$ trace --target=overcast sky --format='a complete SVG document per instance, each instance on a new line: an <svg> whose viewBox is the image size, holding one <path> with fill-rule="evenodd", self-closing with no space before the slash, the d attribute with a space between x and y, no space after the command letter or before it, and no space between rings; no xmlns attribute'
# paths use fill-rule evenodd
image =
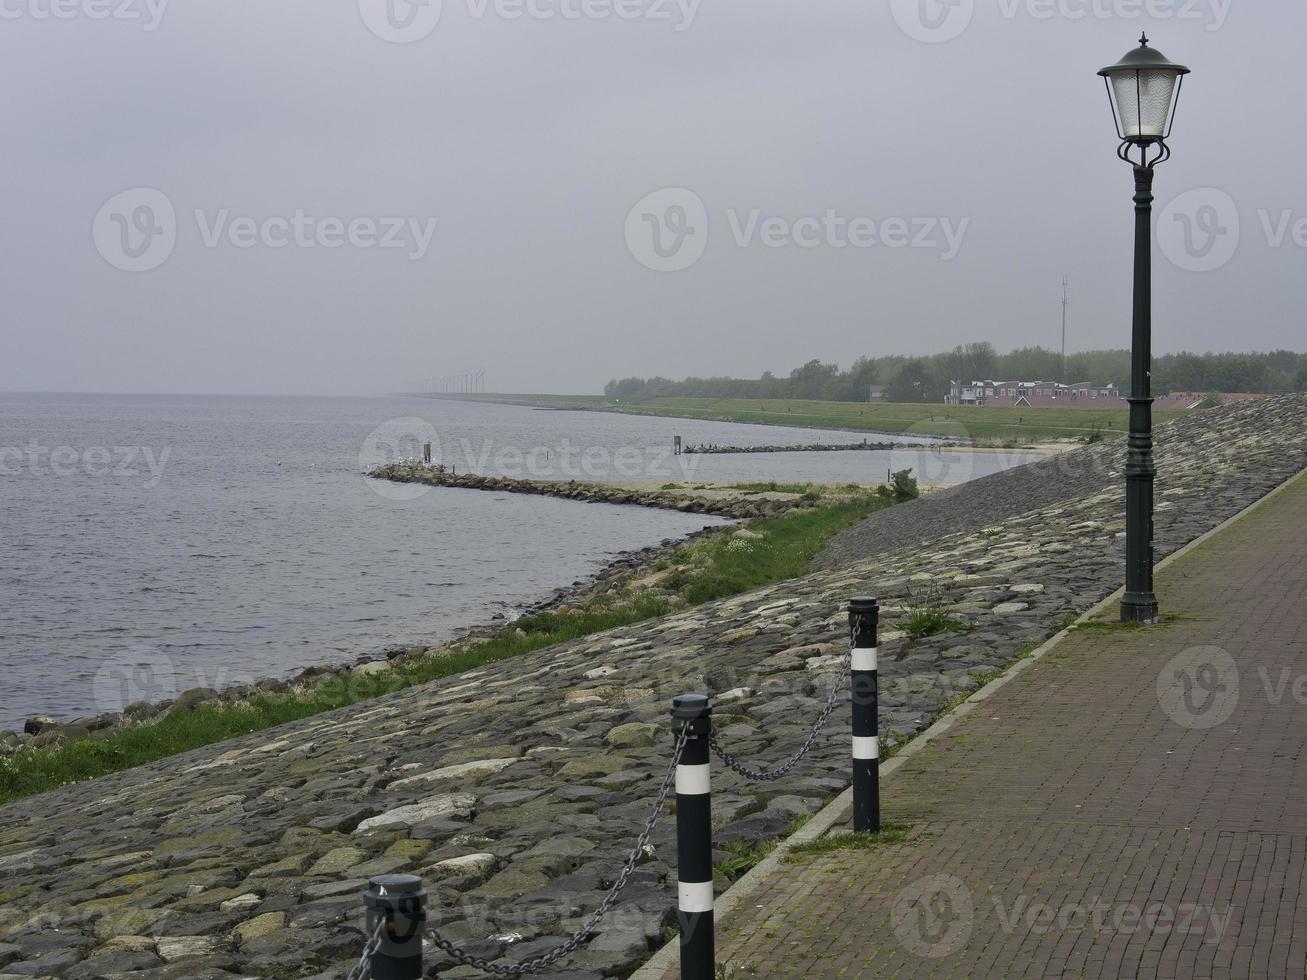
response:
<svg viewBox="0 0 1307 980"><path fill-rule="evenodd" d="M1307 199L1303 177L1306 6L1259 0L939 0L443 0L412 7L404 0L0 0L4 219L0 224L0 278L4 290L0 390L360 393L402 390L415 378L484 369L492 391L596 392L611 376L780 373L813 356L847 366L858 354L929 353L981 338L1008 347L1059 344L1061 277L1071 278L1071 350L1128 345L1132 174L1118 160L1100 69L1128 51L1144 27L1163 53L1193 68L1179 108L1172 160L1158 171L1156 350L1303 348Z"/></svg>

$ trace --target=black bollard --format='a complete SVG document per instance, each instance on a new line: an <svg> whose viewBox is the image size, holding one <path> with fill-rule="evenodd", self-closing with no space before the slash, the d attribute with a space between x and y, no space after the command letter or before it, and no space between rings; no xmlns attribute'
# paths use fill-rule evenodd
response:
<svg viewBox="0 0 1307 980"><path fill-rule="evenodd" d="M678 918L680 929L681 980L713 980L715 973L714 912L710 796L710 765L711 705L706 695L680 695L673 699L672 717L677 729L688 723L687 741L675 775L678 867Z"/></svg>
<svg viewBox="0 0 1307 980"><path fill-rule="evenodd" d="M420 878L410 875L381 875L369 879L370 888L363 895L367 913L367 930L370 937L380 921L386 922L380 933L380 946L370 959L372 980L421 980L423 973L422 943L426 918L426 894Z"/></svg>
<svg viewBox="0 0 1307 980"><path fill-rule="evenodd" d="M876 598L860 597L851 599L848 611L852 642L851 673L852 709L853 822L855 832L878 833L880 829L878 711L878 631L879 605Z"/></svg>

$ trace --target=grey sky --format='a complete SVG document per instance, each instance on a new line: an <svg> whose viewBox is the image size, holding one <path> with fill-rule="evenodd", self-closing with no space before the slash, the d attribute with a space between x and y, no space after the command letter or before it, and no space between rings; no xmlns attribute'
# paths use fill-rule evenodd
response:
<svg viewBox="0 0 1307 980"><path fill-rule="evenodd" d="M400 389L411 378L484 369L494 390L595 391L611 376L781 372L813 356L847 365L859 353L929 352L984 338L1002 347L1057 343L1061 276L1072 277L1072 349L1128 344L1132 180L1116 149L1099 68L1123 55L1145 27L1160 51L1190 66L1173 142L1176 157L1158 172L1158 212L1183 192L1209 187L1160 217L1170 245L1156 256L1157 350L1302 347L1307 230L1283 222L1307 218L1300 112L1307 86L1300 59L1307 9L1297 3L1230 0L975 0L762 0L536 0L516 18L514 0L446 0L434 30L412 43L389 43L377 33L425 31L432 9L399 7L389 28L382 0L150 0L0 0L4 209L0 232L0 277L5 291L0 389L358 393ZM646 268L653 226L633 206L667 187L692 190L707 210L707 249L682 272ZM155 269L136 273L113 241L139 241L137 197L112 216L101 209L134 187L158 190L176 210L176 244ZM928 21L913 20L919 2L955 39L927 41ZM888 247L898 230L899 217L923 247ZM838 247L860 217L859 246Z"/></svg>

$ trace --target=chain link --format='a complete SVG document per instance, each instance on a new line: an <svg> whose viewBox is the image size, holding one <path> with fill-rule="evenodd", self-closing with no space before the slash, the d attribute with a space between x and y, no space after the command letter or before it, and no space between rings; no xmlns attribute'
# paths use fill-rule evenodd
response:
<svg viewBox="0 0 1307 980"><path fill-rule="evenodd" d="M459 963L498 976L516 976L539 973L575 950L590 937L598 923L611 908L630 879L647 846L675 782L675 776L688 738L689 726L687 722L679 731L670 765L646 823L621 872L604 899L582 926L572 937L548 952L519 964L501 965L467 953L439 935L434 928L427 927L425 936L429 941Z"/></svg>
<svg viewBox="0 0 1307 980"><path fill-rule="evenodd" d="M710 746L713 751L728 768L747 779L754 781L775 781L789 774L809 753L833 712L840 693L849 675L853 650L857 639L856 635L843 659L842 664L823 709L800 749L782 765L772 770L758 770L752 769L723 749L718 741L715 731L710 737Z"/></svg>
<svg viewBox="0 0 1307 980"><path fill-rule="evenodd" d="M346 976L346 980L370 980L371 974L371 958L379 949L381 945L381 937L385 924L384 916L378 922L371 937L365 944L359 961L349 972Z"/></svg>

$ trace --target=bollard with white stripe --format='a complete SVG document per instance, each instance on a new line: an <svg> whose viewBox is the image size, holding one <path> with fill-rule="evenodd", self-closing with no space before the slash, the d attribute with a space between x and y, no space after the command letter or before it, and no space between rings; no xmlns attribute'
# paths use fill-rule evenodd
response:
<svg viewBox="0 0 1307 980"><path fill-rule="evenodd" d="M853 824L855 832L878 833L880 829L878 711L878 635L879 605L875 597L858 597L851 600L848 609L852 643L851 668L852 712Z"/></svg>
<svg viewBox="0 0 1307 980"><path fill-rule="evenodd" d="M678 918L680 930L681 980L713 980L715 973L712 849L710 799L710 767L711 705L707 696L692 694L675 697L671 714L678 731L682 725L688 725L687 738L675 777L678 867Z"/></svg>
<svg viewBox="0 0 1307 980"><path fill-rule="evenodd" d="M371 976L374 980L419 980L423 975L423 933L426 921L427 894L419 877L410 875L380 875L370 879L370 889L363 894L367 915L367 927L370 934L381 924L380 941L370 958Z"/></svg>

